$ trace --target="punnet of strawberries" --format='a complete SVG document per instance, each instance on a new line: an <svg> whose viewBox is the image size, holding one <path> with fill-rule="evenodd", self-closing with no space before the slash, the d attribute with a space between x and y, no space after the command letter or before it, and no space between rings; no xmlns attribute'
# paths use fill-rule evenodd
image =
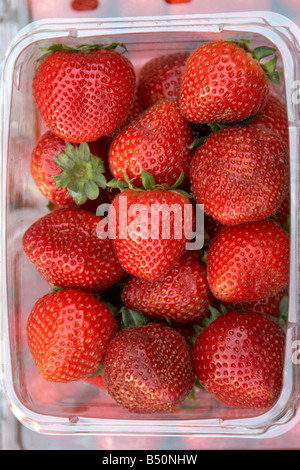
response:
<svg viewBox="0 0 300 470"><path fill-rule="evenodd" d="M125 44L83 44L73 47L63 44L50 45L37 62L32 87L35 105L47 129L35 144L31 156L31 176L48 204L49 212L27 228L23 238L23 248L34 269L49 283L49 292L41 296L28 314L27 339L34 363L44 379L53 382L83 381L88 386L98 387L121 407L132 413L171 413L187 400L193 400L198 392L201 402L211 395L218 401L230 407L266 410L274 406L282 391L289 279L289 164L287 111L276 90L283 78L277 68L277 50L263 45L253 48L249 41L215 40L198 45L193 51L179 51L153 57L137 71ZM200 215L204 221L203 243L196 243Z"/></svg>

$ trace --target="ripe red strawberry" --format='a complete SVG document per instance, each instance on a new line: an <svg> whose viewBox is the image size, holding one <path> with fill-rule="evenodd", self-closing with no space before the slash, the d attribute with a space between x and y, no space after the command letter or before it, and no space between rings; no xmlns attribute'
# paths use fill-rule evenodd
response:
<svg viewBox="0 0 300 470"><path fill-rule="evenodd" d="M193 208L188 198L179 192L172 190L155 189L155 185L153 189L141 190L125 189L114 199L109 219L111 224L115 224L115 233L110 235L113 239L115 251L124 270L131 274L147 279L156 279L164 275L179 259L186 247L186 243L191 239L194 227L194 217Z"/></svg>
<svg viewBox="0 0 300 470"><path fill-rule="evenodd" d="M194 151L188 147L194 142L194 133L188 123L182 118L178 104L173 100L163 100L146 111L131 125L118 134L111 146L109 154L109 162L111 171L116 178L125 181L124 172L126 171L129 179L134 181L134 185L138 187L142 186L141 174L143 170L152 174L155 178L157 184L167 183L172 186L183 172L186 179L189 174L189 166Z"/></svg>
<svg viewBox="0 0 300 470"><path fill-rule="evenodd" d="M111 133L104 138L107 143L109 147L118 134L128 126L132 124L135 120L139 118L145 110L139 90L136 88L133 99L127 114L125 118L122 122L120 126Z"/></svg>
<svg viewBox="0 0 300 470"><path fill-rule="evenodd" d="M166 319L155 317L157 318L147 316L136 310L133 311L136 315L138 313L144 316L145 320L145 324L152 322L164 325L170 327L182 335L186 342L192 356L193 350L193 343L196 334L196 330L199 326L198 322L192 323L191 322L185 323L171 321L165 318ZM202 321L203 316L200 320ZM134 324L130 326L135 326ZM132 310L128 311L132 312Z"/></svg>
<svg viewBox="0 0 300 470"><path fill-rule="evenodd" d="M131 103L130 107L124 121L122 123L119 130L123 129L124 128L134 122L145 110L145 108L143 104L141 95L137 87L136 87L132 102ZM118 132L118 128L117 130L114 132Z"/></svg>
<svg viewBox="0 0 300 470"><path fill-rule="evenodd" d="M207 256L207 265L208 281L213 295L217 298L228 302L258 300L271 296L282 289L287 285L289 278L289 238L286 232L273 219L266 219L261 221L244 223L236 226L225 226L221 227L209 246Z"/></svg>
<svg viewBox="0 0 300 470"><path fill-rule="evenodd" d="M180 102L183 116L189 121L194 123L227 122L240 121L257 114L265 105L269 97L270 89L270 79L277 81L279 75L275 72L276 64L276 59L271 59L268 63L260 64L259 60L275 53L275 49L260 47L251 52L247 40L240 43L232 41L217 40L203 44L193 51L187 61L182 82Z"/></svg>
<svg viewBox="0 0 300 470"><path fill-rule="evenodd" d="M269 315L248 311L231 311L220 316L204 329L197 338L194 347L194 363L197 376L202 386L218 400L231 407L250 408L271 408L278 398L282 388L285 335L279 324Z"/></svg>
<svg viewBox="0 0 300 470"><path fill-rule="evenodd" d="M289 131L288 116L286 106L275 96L271 95L268 100L265 106L260 113L260 116L254 120L255 124L264 126L277 133L288 146L289 139Z"/></svg>
<svg viewBox="0 0 300 470"><path fill-rule="evenodd" d="M263 299L248 301L231 302L230 305L235 310L245 310L260 313L264 313L276 317L280 317L280 305L283 299L288 297L288 285L284 289L277 292L273 295Z"/></svg>
<svg viewBox="0 0 300 470"><path fill-rule="evenodd" d="M106 355L104 371L104 380L107 391L119 405L133 413L152 413L173 411L176 406L184 401L192 390L195 378L193 363L187 343L180 333L167 326L155 323L151 323L145 326L130 327L123 330L115 336L110 345Z"/></svg>
<svg viewBox="0 0 300 470"><path fill-rule="evenodd" d="M120 130L133 123L145 110L145 108L143 104L141 95L137 87L136 87L132 102L130 106L127 114L121 125L119 130ZM117 130L114 132L118 132L118 128Z"/></svg>
<svg viewBox="0 0 300 470"><path fill-rule="evenodd" d="M40 63L35 73L33 81L33 92L36 103L41 115L49 129L60 137L70 142L78 143L94 141L111 132L119 126L127 114L133 98L136 84L136 78L134 69L131 63L124 55L113 49L116 45L107 46L97 45L84 45L73 48L60 44L55 44L48 49L48 54Z"/></svg>
<svg viewBox="0 0 300 470"><path fill-rule="evenodd" d="M221 223L229 225L258 220L268 217L276 211L285 197L288 187L288 154L286 145L282 142L281 138L268 129L253 124L244 127L238 126L231 126L212 134L208 136L203 145L198 148L192 160L190 177L193 196L198 204L204 204L204 211L216 219Z"/></svg>
<svg viewBox="0 0 300 470"><path fill-rule="evenodd" d="M152 106L162 99L172 99L179 100L183 73L189 52L177 52L158 56L151 59L144 64L140 72L138 85L144 105L147 108Z"/></svg>
<svg viewBox="0 0 300 470"><path fill-rule="evenodd" d="M175 322L194 322L208 312L208 307L212 299L207 280L206 268L201 259L200 251L188 251L182 255L175 265L165 275L158 279L153 281L131 276L127 280L124 287L122 296L125 304L128 308L138 310L155 318L166 318Z"/></svg>
<svg viewBox="0 0 300 470"><path fill-rule="evenodd" d="M38 141L33 150L31 158L31 173L36 184L39 189L56 208L63 207L74 207L77 205L82 205L88 200L96 200L105 189L106 181L111 179L108 162L108 147L103 139L88 144L84 143L78 147L65 141L48 130Z"/></svg>
<svg viewBox="0 0 300 470"><path fill-rule="evenodd" d="M77 289L68 289L46 294L35 303L28 320L27 327L27 338L29 347L35 362L42 376L49 381L60 382L67 382L80 380L90 376L98 370L103 362L110 342L117 333L117 326L113 315L105 304L92 295Z"/></svg>
<svg viewBox="0 0 300 470"><path fill-rule="evenodd" d="M97 238L97 225L102 219L89 212L76 209L61 209L50 213L35 222L25 233L23 239L23 245L25 253L34 264L39 273L51 284L58 287L80 288L92 292L102 292L123 278L124 272L114 252L112 242L108 237L106 240Z"/></svg>

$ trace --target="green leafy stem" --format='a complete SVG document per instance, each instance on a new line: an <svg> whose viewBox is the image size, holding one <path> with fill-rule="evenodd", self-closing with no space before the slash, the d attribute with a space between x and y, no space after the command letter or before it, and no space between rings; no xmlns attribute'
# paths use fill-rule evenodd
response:
<svg viewBox="0 0 300 470"><path fill-rule="evenodd" d="M69 193L78 205L84 204L88 200L93 200L97 199L100 193L100 188L105 189L107 181L104 175L105 167L102 159L92 154L87 143L83 143L78 147L68 142L67 141L65 151L52 159L63 172L54 177L57 187L60 188L66 187Z"/></svg>

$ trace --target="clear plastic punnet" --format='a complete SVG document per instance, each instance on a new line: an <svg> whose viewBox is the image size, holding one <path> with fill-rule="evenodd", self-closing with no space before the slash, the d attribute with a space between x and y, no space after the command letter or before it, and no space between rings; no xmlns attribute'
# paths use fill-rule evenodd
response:
<svg viewBox="0 0 300 470"><path fill-rule="evenodd" d="M296 25L282 15L268 12L244 12L230 14L153 17L81 19L49 19L31 23L20 31L8 48L3 65L1 95L1 352L1 368L2 386L11 410L18 420L31 430L46 434L74 435L83 434L109 436L165 436L274 437L292 428L299 418L298 407L300 386L299 287L299 219L299 164L300 142L299 127L300 79L300 32ZM22 248L22 237L27 228L40 217L48 212L47 202L34 184L30 171L30 155L35 144L44 129L32 96L32 82L37 60L41 55L41 48L61 42L71 46L90 42L103 43L119 42L127 45L127 56L133 63L137 72L146 61L159 54L180 51L193 51L199 44L215 39L250 40L253 47L260 45L275 47L278 52L278 65L282 73L281 84L273 89L286 103L289 123L290 177L291 211L290 216L290 241L291 247L288 318L284 378L282 393L273 408L265 412L223 406L207 393L199 390L194 401L187 400L176 412L157 415L134 415L119 407L106 392L81 382L65 384L48 383L40 375L34 364L26 340L26 325L28 316L36 300L49 291L49 286L26 257Z"/></svg>

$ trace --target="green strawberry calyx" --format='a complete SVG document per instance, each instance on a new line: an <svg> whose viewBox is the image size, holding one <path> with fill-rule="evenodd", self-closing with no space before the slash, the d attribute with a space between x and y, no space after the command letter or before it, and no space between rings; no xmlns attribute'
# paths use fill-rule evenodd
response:
<svg viewBox="0 0 300 470"><path fill-rule="evenodd" d="M131 327L144 326L150 323L150 319L143 314L143 313L139 311L134 309L130 309L124 306L121 309L121 320L119 328L120 331Z"/></svg>
<svg viewBox="0 0 300 470"><path fill-rule="evenodd" d="M40 50L46 53L40 57L37 61L41 61L54 52L63 51L82 53L88 54L96 50L114 50L118 48L116 47L121 47L123 53L128 51L128 50L124 43L118 43L114 42L109 44L89 44L87 43L72 47L62 43L55 43L48 47L40 48Z"/></svg>
<svg viewBox="0 0 300 470"><path fill-rule="evenodd" d="M235 43L247 52L251 54L254 59L258 61L265 74L273 84L280 85L280 78L282 74L276 70L278 57L274 54L277 52L275 48L264 46L259 46L252 50L250 48L250 40L241 39ZM271 56L271 55L275 55L272 58L265 62L260 62L264 59Z"/></svg>
<svg viewBox="0 0 300 470"><path fill-rule="evenodd" d="M210 129L210 133L206 135L196 135L195 139L194 140L189 146L190 149L193 149L204 144L205 142L211 135L228 128L237 127L245 127L249 126L253 123L255 123L255 120L262 116L261 114L255 114L257 115L250 116L240 121L226 123L228 122L213 122L208 124L208 128Z"/></svg>
<svg viewBox="0 0 300 470"><path fill-rule="evenodd" d="M118 189L121 191L128 189L135 191L158 190L171 191L175 191L180 193L190 199L192 196L185 191L178 188L184 180L184 173L182 172L176 182L171 186L167 183L160 184L156 184L154 176L150 173L143 170L141 174L142 183L143 187L135 187L133 183L135 178L130 180L125 169L124 174L124 181L114 178L106 184L111 188Z"/></svg>
<svg viewBox="0 0 300 470"><path fill-rule="evenodd" d="M105 364L103 363L95 373L88 377L88 379L94 378L103 374L104 370L104 368Z"/></svg>
<svg viewBox="0 0 300 470"><path fill-rule="evenodd" d="M243 306L235 307L232 303L228 303L228 307L224 304L221 303L218 309L209 304L209 313L202 318L201 324L195 324L194 327L195 335L191 338L190 343L194 345L198 336L215 320L220 316L225 314L229 311L247 311ZM278 316L272 317L281 327L285 332L286 330L289 307L289 298L285 294L281 300L278 309Z"/></svg>
<svg viewBox="0 0 300 470"><path fill-rule="evenodd" d="M283 296L280 302L278 312L278 317L276 317L277 320L280 325L285 332L286 330L288 317L289 307L289 297L287 296Z"/></svg>
<svg viewBox="0 0 300 470"><path fill-rule="evenodd" d="M69 193L73 198L77 205L82 205L88 200L93 200L97 199L100 193L100 188L105 189L107 182L104 175L105 167L102 159L92 154L87 143L81 143L79 147L77 147L67 141L65 151L52 159L63 172L54 177L54 179L58 188L66 187Z"/></svg>
<svg viewBox="0 0 300 470"><path fill-rule="evenodd" d="M290 232L290 216L287 216L287 217L283 223L280 223L276 214L277 213L273 214L269 217L272 219L276 222L289 234Z"/></svg>

